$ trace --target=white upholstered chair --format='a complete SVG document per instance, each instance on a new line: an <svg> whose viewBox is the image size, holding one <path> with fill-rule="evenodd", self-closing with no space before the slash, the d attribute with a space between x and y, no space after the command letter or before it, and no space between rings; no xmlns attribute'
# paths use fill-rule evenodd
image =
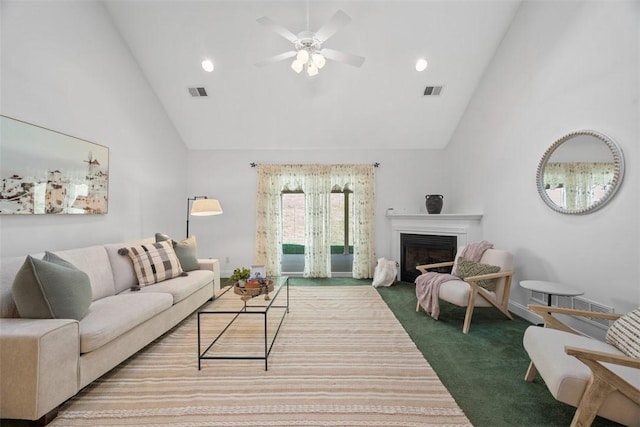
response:
<svg viewBox="0 0 640 427"><path fill-rule="evenodd" d="M507 251L495 249L487 249L482 256L478 263L500 267L499 272L467 277L463 279L447 281L440 286L439 293L439 299L466 308L466 312L463 325L463 333L468 333L473 313L474 307L495 307L509 319L513 319L508 310L508 304L513 272L513 255ZM454 261L416 266L419 271L424 274L430 269L442 267L453 266L458 260L463 248L460 247ZM495 279L495 286L494 290L488 290L478 284L477 282L489 279ZM420 301L417 302L416 311L420 310Z"/></svg>
<svg viewBox="0 0 640 427"><path fill-rule="evenodd" d="M523 339L523 345L532 361L525 375L526 382L532 382L538 372L555 399L577 408L570 427L589 427L597 415L628 426L640 427L640 343L638 339L640 332L640 308L625 316L618 314L595 312L537 305L530 305L529 309L542 316L546 327L531 326L526 329ZM613 320L619 319L608 330L606 343L580 334L552 315L554 314Z"/></svg>

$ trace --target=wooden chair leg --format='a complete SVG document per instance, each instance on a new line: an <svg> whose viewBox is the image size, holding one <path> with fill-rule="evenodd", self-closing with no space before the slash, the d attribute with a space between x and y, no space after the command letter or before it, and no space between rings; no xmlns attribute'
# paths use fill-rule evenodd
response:
<svg viewBox="0 0 640 427"><path fill-rule="evenodd" d="M587 427L591 425L596 416L598 410L604 401L610 393L617 389L605 381L597 377L592 376L582 397L575 413L570 427Z"/></svg>
<svg viewBox="0 0 640 427"><path fill-rule="evenodd" d="M468 305L467 308L464 320L463 329L463 333L466 334L469 332L471 320L473 312L473 305Z"/></svg>
<svg viewBox="0 0 640 427"><path fill-rule="evenodd" d="M464 321L463 328L463 333L466 334L469 332L471 320L472 318L477 292L472 285L470 288L467 305Z"/></svg>
<svg viewBox="0 0 640 427"><path fill-rule="evenodd" d="M526 382L532 382L534 379L537 373L537 369L532 361L531 361L527 370L524 378Z"/></svg>
<svg viewBox="0 0 640 427"><path fill-rule="evenodd" d="M419 312L420 310L420 303L418 300L416 307L416 312Z"/></svg>

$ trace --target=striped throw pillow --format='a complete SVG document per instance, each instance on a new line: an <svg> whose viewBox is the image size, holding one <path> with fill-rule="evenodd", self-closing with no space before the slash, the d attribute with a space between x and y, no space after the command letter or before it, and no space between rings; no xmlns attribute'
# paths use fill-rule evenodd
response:
<svg viewBox="0 0 640 427"><path fill-rule="evenodd" d="M636 358L640 358L640 306L638 308L616 320L609 328L606 335L606 341L614 346L628 356Z"/></svg>
<svg viewBox="0 0 640 427"><path fill-rule="evenodd" d="M126 252L133 262L134 269L139 282L140 286L146 286L176 277L183 273L180 263L170 241L162 241L164 242L151 243L127 248Z"/></svg>

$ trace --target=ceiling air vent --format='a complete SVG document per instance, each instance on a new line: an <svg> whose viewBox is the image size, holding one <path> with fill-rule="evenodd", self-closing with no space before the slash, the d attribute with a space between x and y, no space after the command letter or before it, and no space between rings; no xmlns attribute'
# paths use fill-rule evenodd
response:
<svg viewBox="0 0 640 427"><path fill-rule="evenodd" d="M191 88L188 88L189 93L194 97L204 97L208 96L205 88L203 87L195 87Z"/></svg>
<svg viewBox="0 0 640 427"><path fill-rule="evenodd" d="M438 96L442 93L443 86L427 86L424 91L424 96Z"/></svg>

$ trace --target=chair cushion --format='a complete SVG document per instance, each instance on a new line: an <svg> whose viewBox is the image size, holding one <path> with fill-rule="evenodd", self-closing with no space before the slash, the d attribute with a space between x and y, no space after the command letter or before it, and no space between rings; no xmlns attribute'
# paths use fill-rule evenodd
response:
<svg viewBox="0 0 640 427"><path fill-rule="evenodd" d="M15 277L13 284L13 297L19 313L22 318L72 319L80 320L85 314L91 302L91 287L89 276L70 263L51 253L46 253L43 260L28 256Z"/></svg>
<svg viewBox="0 0 640 427"><path fill-rule="evenodd" d="M548 328L531 326L526 329L523 339L523 345L529 356L550 392L555 399L573 406L577 407L585 390L591 374L590 369L576 358L565 353L565 346L570 346L619 355L624 354L610 344L588 337ZM606 399L598 413L599 415L627 425L637 425L640 418L640 407L618 392L614 392ZM609 364L604 364L610 369L634 386L640 389L640 375L637 369Z"/></svg>
<svg viewBox="0 0 640 427"><path fill-rule="evenodd" d="M470 288L469 284L460 280L453 280L442 283L439 293L439 298L456 305L466 307L468 303ZM479 307L488 307L493 306L481 296L477 296L474 303L474 306ZM495 299L495 293L491 291L487 292Z"/></svg>
<svg viewBox="0 0 640 427"><path fill-rule="evenodd" d="M628 356L636 358L640 358L640 307L623 316L613 323L608 330L606 336L606 341L614 346Z"/></svg>

